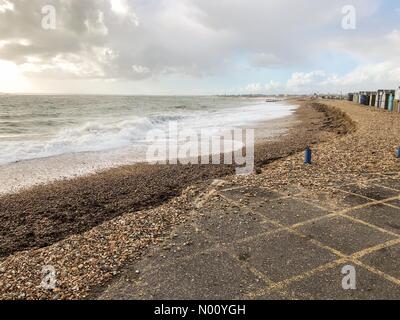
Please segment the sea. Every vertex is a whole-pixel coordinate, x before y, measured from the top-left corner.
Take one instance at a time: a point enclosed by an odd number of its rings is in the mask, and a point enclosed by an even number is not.
[[[32,182],[63,176],[80,175],[94,170],[131,163],[144,161],[146,147],[150,144],[149,133],[155,130],[167,131],[170,124],[175,123],[181,128],[204,132],[211,136],[222,129],[251,128],[263,123],[287,117],[293,114],[297,107],[283,101],[267,102],[265,98],[256,98],[209,96],[86,96],[72,95],[68,96],[56,95],[1,95],[0,100],[0,177],[11,188],[14,182],[20,186],[22,178]],[[278,132],[271,130],[270,134],[272,138]]]

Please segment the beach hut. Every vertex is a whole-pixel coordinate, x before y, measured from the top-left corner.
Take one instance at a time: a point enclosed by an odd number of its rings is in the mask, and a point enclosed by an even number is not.
[[[358,94],[358,104],[361,104],[362,100],[362,94],[360,91]]]
[[[386,95],[386,102],[387,108],[389,111],[393,111],[394,102],[395,92],[396,94],[395,90],[387,90]]]
[[[376,103],[377,96],[377,92],[369,92],[369,106],[374,107],[375,107]]]
[[[377,107],[383,109],[388,109],[388,98],[387,93],[391,90],[386,90],[380,89],[382,90],[378,90],[378,96]]]
[[[390,93],[388,99],[388,110],[392,112],[394,107],[394,92],[392,93]]]
[[[375,102],[375,106],[376,108],[380,108],[380,101],[381,97],[381,93],[378,89]]]
[[[393,103],[395,92],[394,90],[379,90],[378,93],[378,107],[384,109],[389,110],[389,107],[393,108]]]
[[[359,103],[359,94],[358,93],[354,93],[353,100],[353,102],[358,103]]]
[[[360,93],[360,104],[362,105],[369,106],[370,104],[370,94],[372,93],[365,91],[361,92]]]
[[[380,108],[388,110],[386,109],[388,108],[387,101],[387,90],[382,90],[381,95],[380,104]]]
[[[400,112],[400,86],[396,89],[395,93],[394,102],[394,111],[396,112]]]
[[[354,97],[354,93],[348,93],[348,101],[353,101]]]
[[[363,92],[359,92],[359,104],[364,104],[365,98],[365,96]]]

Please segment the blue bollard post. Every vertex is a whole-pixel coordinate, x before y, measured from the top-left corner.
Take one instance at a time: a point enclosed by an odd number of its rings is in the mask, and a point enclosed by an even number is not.
[[[399,158],[400,158],[400,146],[396,151],[396,157]]]
[[[312,164],[312,151],[310,147],[307,147],[306,151],[305,149],[305,159],[304,163],[307,164]]]

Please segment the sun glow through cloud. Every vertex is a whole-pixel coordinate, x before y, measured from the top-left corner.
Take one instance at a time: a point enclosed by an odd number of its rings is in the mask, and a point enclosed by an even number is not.
[[[0,0],[0,13],[3,13],[7,11],[14,11],[14,4],[7,0]]]
[[[125,0],[111,0],[111,7],[112,11],[113,11],[118,14],[127,14],[129,10],[129,8]]]
[[[14,63],[4,60],[0,60],[0,92],[21,92],[26,90],[26,84],[25,80],[22,76],[18,66]]]
[[[0,0],[0,30],[1,92],[14,85],[13,92],[21,90],[23,80],[41,92],[89,91],[95,93],[172,94],[279,93],[354,90],[375,88],[377,84],[383,87],[395,87],[400,81],[398,70],[400,53],[400,40],[398,0],[352,0],[357,13],[357,26],[355,30],[343,30],[342,0],[323,2],[316,0],[298,0],[298,11],[287,10],[292,4],[293,0],[240,0],[236,1],[222,0],[87,0],[83,1],[69,0],[57,1],[57,29],[50,31],[44,30],[40,23],[42,0]]]

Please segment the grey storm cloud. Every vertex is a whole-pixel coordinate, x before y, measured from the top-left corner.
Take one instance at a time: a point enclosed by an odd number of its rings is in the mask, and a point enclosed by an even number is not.
[[[254,67],[271,68],[312,61],[314,50],[320,49],[327,34],[340,33],[341,8],[348,1],[290,0],[271,1],[259,0],[240,1],[236,0],[58,0],[0,0],[0,45],[0,59],[11,61],[19,65],[25,73],[39,77],[60,78],[80,78],[141,79],[166,74],[187,74],[199,77],[221,73],[230,68],[235,59],[245,59]],[[42,7],[46,5],[54,5],[57,15],[57,23],[55,31],[42,29]],[[375,0],[353,0],[353,4],[362,4],[361,15],[366,14],[377,4]]]

